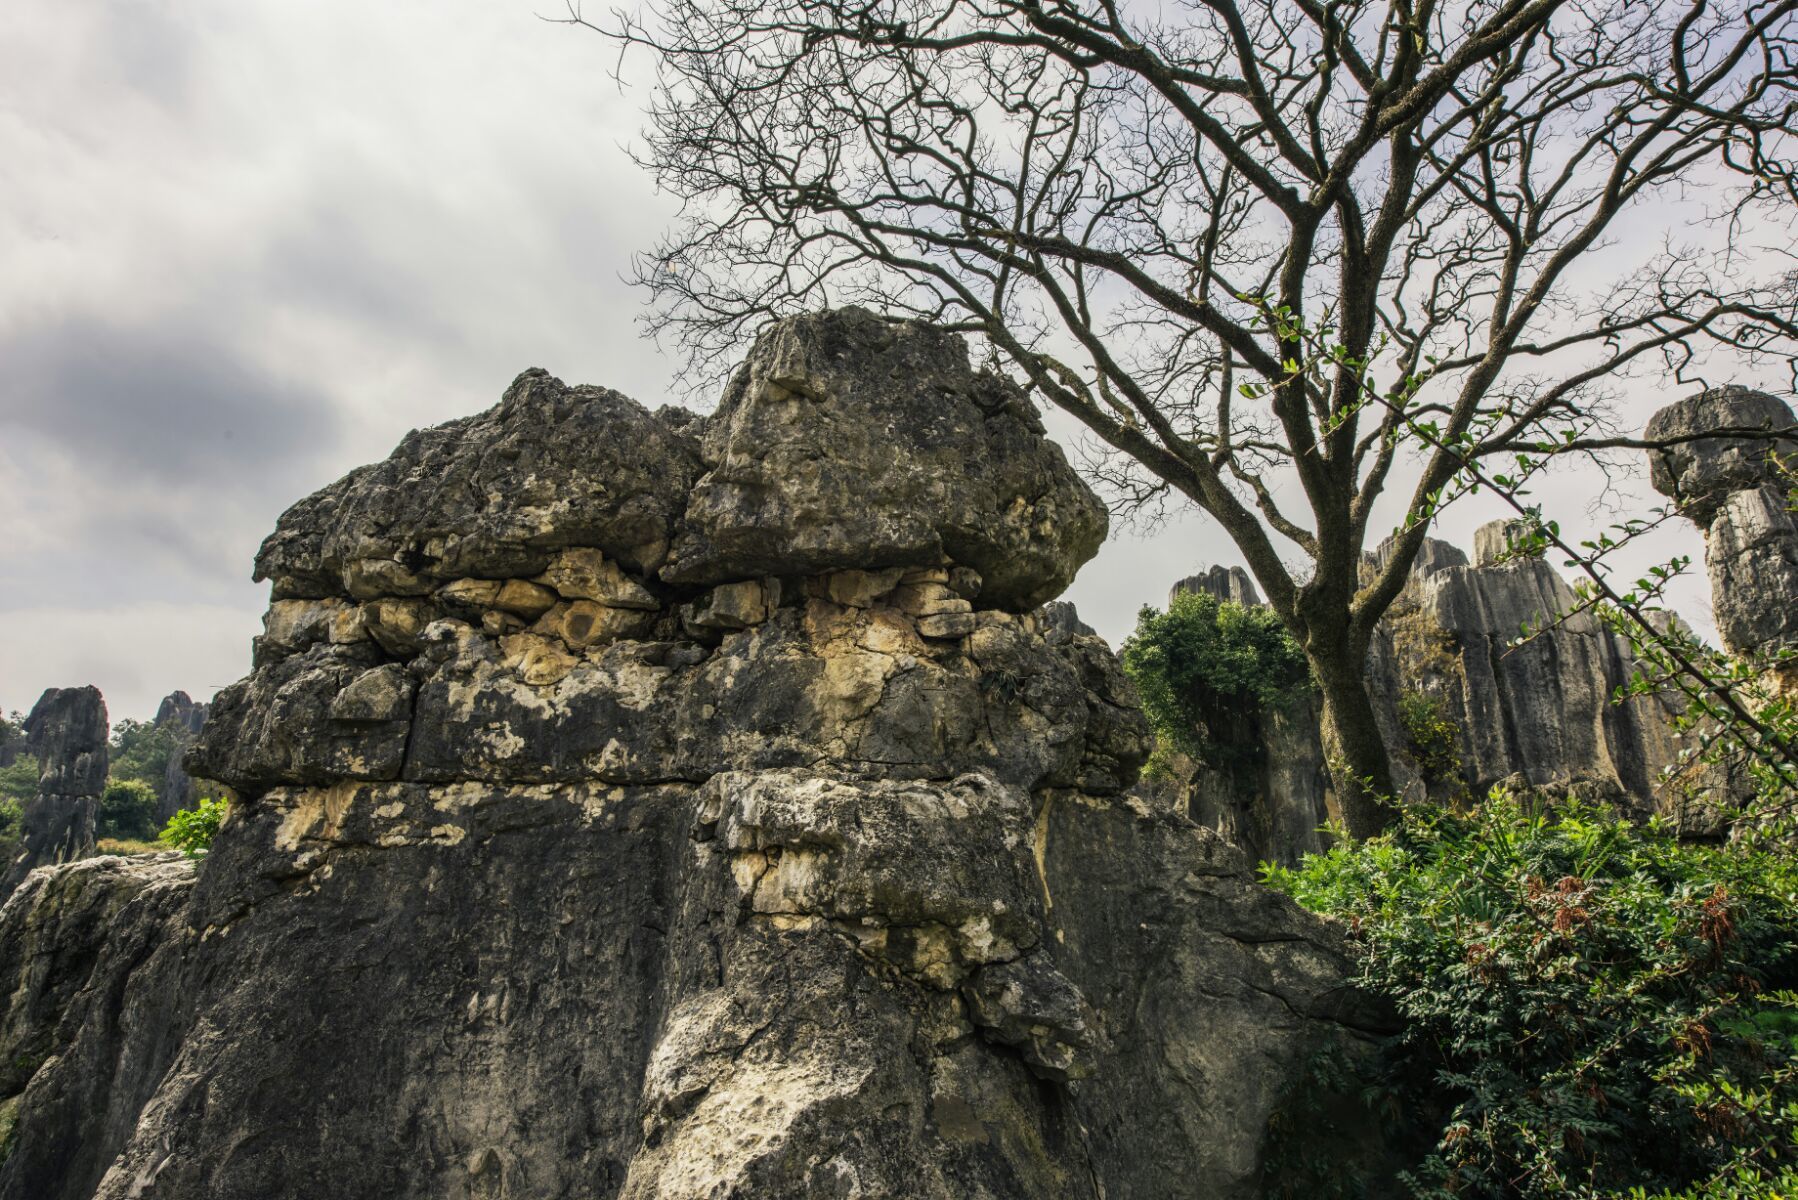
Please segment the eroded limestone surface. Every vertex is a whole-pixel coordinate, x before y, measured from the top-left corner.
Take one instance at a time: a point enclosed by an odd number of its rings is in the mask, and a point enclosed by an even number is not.
[[[1689,439],[1650,453],[1652,480],[1703,531],[1716,621],[1725,646],[1738,655],[1750,656],[1798,647],[1798,523],[1788,499],[1798,480],[1798,438],[1697,437],[1720,429],[1787,431],[1798,425],[1792,409],[1777,397],[1737,386],[1716,388],[1664,407],[1651,418],[1645,436],[1650,439]],[[1786,671],[1792,687],[1798,688],[1798,672]]]
[[[23,806],[19,845],[12,859],[0,874],[0,902],[13,892],[36,867],[74,861],[94,853],[99,800],[105,788],[109,766],[107,709],[98,688],[84,687],[47,689],[24,720],[25,749],[38,760],[39,778],[36,795]]]
[[[154,857],[41,872],[0,914],[0,989],[10,1000],[0,1051],[16,1149],[0,1168],[0,1197],[993,1197],[1249,1197],[1280,1183],[1269,1127],[1304,1127],[1321,1056],[1359,1053],[1382,1023],[1345,984],[1345,949],[1332,929],[1254,883],[1241,856],[1209,832],[1126,794],[1149,745],[1135,700],[1105,644],[1040,605],[1061,590],[1103,537],[1104,516],[1010,383],[970,371],[959,338],[851,310],[792,320],[762,337],[715,415],[703,419],[527,371],[489,413],[411,435],[386,462],[356,471],[289,510],[257,559],[274,595],[250,676],[220,693],[188,766],[241,796],[200,871]]]
[[[1575,591],[1548,561],[1514,552],[1512,522],[1496,521],[1476,532],[1474,561],[1448,542],[1426,539],[1403,592],[1381,620],[1367,664],[1367,682],[1401,788],[1414,798],[1452,799],[1486,794],[1495,785],[1576,793],[1640,815],[1658,812],[1695,834],[1718,833],[1713,806],[1689,802],[1679,787],[1663,784],[1662,771],[1678,763],[1683,748],[1668,700],[1648,695],[1613,702],[1640,665],[1629,644],[1579,608]],[[1212,732],[1227,750],[1214,765],[1177,757],[1172,778],[1145,783],[1144,793],[1219,831],[1257,858],[1288,862],[1326,848],[1330,782],[1314,695],[1301,693],[1282,706],[1246,706],[1232,728]],[[1421,702],[1453,732],[1453,739],[1428,764],[1407,730],[1402,706]],[[1255,603],[1252,581],[1239,568],[1215,568],[1173,586]],[[1389,551],[1384,543],[1370,558],[1377,565]]]

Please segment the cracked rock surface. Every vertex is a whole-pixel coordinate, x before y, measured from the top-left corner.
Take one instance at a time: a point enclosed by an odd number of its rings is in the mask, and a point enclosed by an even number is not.
[[[1650,453],[1652,483],[1703,531],[1717,628],[1726,647],[1739,656],[1798,648],[1798,610],[1791,598],[1798,593],[1798,519],[1793,513],[1789,495],[1798,482],[1798,440],[1713,437],[1687,441]],[[1650,439],[1688,437],[1719,429],[1790,430],[1798,421],[1789,405],[1776,397],[1735,385],[1710,390],[1660,409],[1650,420],[1645,436]]]
[[[105,789],[109,764],[109,721],[103,697],[96,687],[52,688],[45,691],[24,721],[25,747],[39,762],[39,778],[36,793],[22,808],[19,846],[0,876],[0,901],[20,886],[34,868],[81,859],[94,853],[99,801]]]
[[[1384,1025],[1346,985],[1346,951],[1335,930],[1254,883],[1246,861],[1216,836],[1126,793],[1150,746],[1135,700],[1105,644],[1040,605],[1060,591],[1103,538],[1104,514],[1009,382],[970,370],[959,338],[853,310],[786,321],[760,339],[716,414],[704,419],[527,371],[492,411],[409,436],[386,462],[358,470],[289,510],[257,559],[274,595],[250,676],[220,693],[187,765],[240,797],[199,869],[167,856],[92,860],[36,874],[0,913],[0,1118],[12,1123],[0,1197],[767,1198],[1252,1197],[1287,1186],[1269,1129],[1303,1127],[1320,1056],[1364,1053]]]

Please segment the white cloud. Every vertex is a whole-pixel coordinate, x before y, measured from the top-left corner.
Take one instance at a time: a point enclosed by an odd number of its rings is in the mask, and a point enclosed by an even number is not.
[[[593,35],[540,21],[538,0],[306,0],[97,0],[87,5],[25,0],[9,6],[0,60],[0,392],[0,707],[28,707],[43,686],[98,682],[118,715],[148,716],[158,696],[179,686],[199,696],[243,673],[264,595],[246,582],[254,547],[285,505],[357,464],[383,457],[406,430],[484,409],[525,366],[620,389],[652,405],[668,398],[672,364],[641,339],[634,321],[642,300],[620,278],[672,214],[621,148],[639,127],[642,92],[621,92],[607,75],[616,53]],[[1210,523],[1192,516],[1147,539],[1122,529],[1070,594],[1114,642],[1131,626],[1136,608],[1206,561],[1239,561]],[[1461,543],[1490,511],[1468,507],[1444,526]]]

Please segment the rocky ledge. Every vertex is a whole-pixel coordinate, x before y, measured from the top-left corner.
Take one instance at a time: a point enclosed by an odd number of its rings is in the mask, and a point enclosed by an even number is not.
[[[1249,1197],[1301,1184],[1279,1131],[1306,1129],[1309,1154],[1372,1162],[1380,1140],[1316,1081],[1312,1064],[1364,1053],[1383,1024],[1345,983],[1345,950],[1335,931],[1253,882],[1243,857],[1213,834],[1127,794],[1148,748],[1146,727],[1108,649],[1058,612],[1040,612],[1103,539],[1104,511],[1045,437],[1027,398],[1003,378],[970,370],[959,338],[854,310],[790,320],[764,334],[708,419],[526,372],[490,412],[408,436],[392,456],[302,501],[285,515],[256,562],[275,593],[250,676],[220,694],[188,764],[240,797],[198,872],[163,855],[38,870],[0,912],[0,1118],[10,1123],[0,1197]]]

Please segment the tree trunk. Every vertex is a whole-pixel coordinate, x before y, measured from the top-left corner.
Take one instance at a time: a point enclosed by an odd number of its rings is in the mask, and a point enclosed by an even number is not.
[[[1330,815],[1357,842],[1385,831],[1397,817],[1389,800],[1396,794],[1389,757],[1364,677],[1365,654],[1331,662],[1312,662],[1322,693],[1322,741],[1333,784],[1329,805]]]

